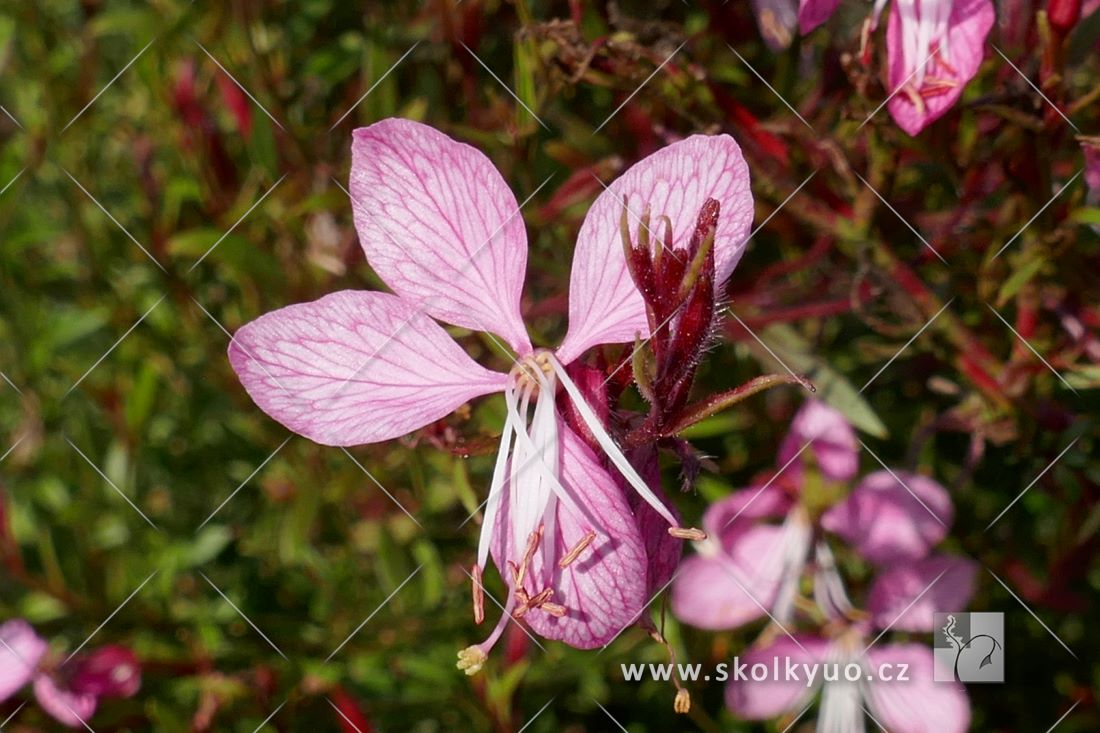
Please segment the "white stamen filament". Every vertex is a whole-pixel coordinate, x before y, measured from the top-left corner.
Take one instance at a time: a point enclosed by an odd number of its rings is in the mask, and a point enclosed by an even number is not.
[[[534,386],[526,383],[517,413],[517,442],[513,449],[510,486],[508,493],[512,548],[511,557],[522,557],[529,537],[538,528],[549,499],[549,488],[540,469],[545,451],[543,446],[536,445],[530,438],[527,425],[530,413],[530,402],[534,392]],[[539,399],[536,404],[534,418],[538,418],[545,412],[541,409],[547,400]],[[510,410],[514,404],[514,394],[507,396]],[[535,425],[533,420],[530,424],[533,433]]]
[[[533,469],[548,485],[551,492],[571,511],[575,512],[578,517],[583,517],[595,526],[599,525],[598,521],[590,512],[575,501],[569,491],[559,480],[559,467],[557,463],[550,465],[543,462],[526,427],[525,415],[515,431],[516,441],[512,457],[513,472],[518,468]],[[515,394],[506,391],[505,398],[510,410],[515,409]],[[552,408],[542,419],[546,420],[548,415],[555,420],[554,428],[556,432],[556,413]],[[513,483],[509,490],[509,494],[524,490],[517,484]],[[533,426],[531,432],[549,430],[548,426]],[[524,455],[520,455],[519,449],[522,445]],[[522,419],[517,410],[516,419]],[[553,408],[552,398],[547,398]]]
[[[637,493],[673,527],[678,527],[678,523],[670,511],[660,500],[630,463],[603,426],[599,418],[587,403],[577,387],[558,360],[551,354],[549,361],[580,416],[612,463]]]
[[[830,619],[837,620],[849,618],[853,608],[845,590],[843,581],[836,567],[835,559],[828,545],[823,539],[816,544],[815,553],[814,598],[816,603],[826,614]]]
[[[794,601],[809,552],[813,532],[811,524],[804,508],[800,505],[795,505],[788,514],[783,524],[781,541],[782,579],[773,606],[773,615],[781,624],[790,621],[793,615]]]
[[[925,81],[926,73],[935,68],[939,61],[947,63],[949,56],[949,39],[951,0],[895,0],[895,10],[899,15],[902,39],[903,66],[907,74],[913,74],[910,83],[914,89],[920,90]],[[876,0],[874,15],[876,22],[885,0]]]
[[[508,464],[508,457],[511,451],[514,428],[513,416],[509,410],[502,433],[500,445],[495,463],[479,541],[477,565],[484,569],[489,553],[492,535],[506,478],[506,471]]]
[[[824,681],[822,690],[821,707],[817,725],[817,733],[864,733],[866,729],[864,710],[862,702],[864,696],[862,687],[865,683],[866,669],[859,650],[860,640],[859,635],[841,635],[827,656],[826,662],[829,679]],[[863,668],[857,681],[846,680],[845,674],[849,663],[857,663]]]
[[[861,703],[862,697],[858,683],[850,682],[843,678],[846,662],[837,662],[840,680],[827,682],[823,686],[821,709],[817,726],[817,733],[862,733],[866,730],[864,715]]]

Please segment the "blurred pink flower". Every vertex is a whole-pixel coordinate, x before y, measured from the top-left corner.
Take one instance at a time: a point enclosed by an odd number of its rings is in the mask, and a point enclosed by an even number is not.
[[[703,518],[707,540],[697,543],[698,553],[684,561],[673,585],[672,608],[678,618],[697,627],[716,630],[732,628],[766,616],[782,624],[791,618],[795,596],[813,548],[815,600],[824,611],[841,618],[851,609],[828,544],[818,529],[838,535],[870,563],[882,567],[900,561],[915,561],[926,557],[945,536],[954,514],[946,489],[927,477],[903,472],[880,471],[867,476],[843,499],[826,509],[815,523],[811,513],[822,499],[807,494],[810,476],[805,472],[812,468],[820,479],[842,488],[858,472],[857,436],[840,413],[823,403],[810,401],[797,413],[779,451],[780,473],[763,487],[745,489],[711,505]],[[832,494],[827,485],[823,496]]]
[[[674,534],[692,537],[619,449],[565,368],[593,345],[628,342],[650,334],[644,302],[627,269],[620,226],[625,206],[666,216],[673,242],[688,241],[703,203],[715,198],[722,208],[713,243],[717,288],[728,278],[744,249],[753,211],[747,168],[737,144],[728,136],[692,136],[660,150],[634,165],[597,198],[580,228],[571,272],[568,333],[558,350],[533,349],[521,316],[520,302],[527,257],[526,233],[514,196],[486,155],[428,126],[407,120],[388,119],[354,132],[350,188],[359,238],[373,270],[395,293],[343,291],[271,312],[240,328],[230,345],[229,358],[247,391],[263,410],[293,431],[326,445],[354,445],[391,439],[436,421],[473,397],[503,391],[507,414],[486,507],[474,576],[475,619],[484,618],[480,576],[490,552],[510,589],[505,615],[487,641],[461,653],[460,667],[476,672],[510,616],[524,618],[539,633],[584,649],[605,643],[638,616],[646,601],[646,553],[638,525],[615,478],[603,467],[606,459]],[[518,354],[510,373],[490,372],[474,362],[434,319],[500,335]],[[559,416],[554,397],[559,387],[604,455],[597,455]]]
[[[871,617],[871,623],[877,628],[891,628],[899,631],[928,632],[933,630],[933,617],[936,612],[963,610],[969,602],[975,587],[977,566],[975,562],[960,556],[944,554],[936,554],[922,559],[904,562],[887,568],[877,575],[870,588],[867,599],[867,610]]]
[[[801,34],[807,34],[828,20],[840,4],[840,0],[799,0],[798,20]]]
[[[107,646],[80,656],[52,668],[42,665],[48,645],[25,620],[15,619],[0,625],[0,702],[5,701],[28,683],[32,683],[35,697],[43,710],[60,723],[70,728],[87,727],[87,722],[95,712],[100,697],[129,697],[136,693],[141,683],[140,665],[135,655],[128,649],[118,646]]]
[[[793,35],[793,31],[798,21],[798,12],[796,8],[795,0],[752,0],[753,11],[762,37],[768,47],[774,51],[783,50],[790,45]]]
[[[894,0],[887,28],[888,79],[892,95],[887,106],[896,123],[908,134],[915,136],[926,126],[943,115],[960,97],[964,87],[976,74],[983,58],[985,41],[995,20],[993,0]],[[876,7],[877,14],[885,0],[878,0]]]
[[[851,479],[858,469],[857,439],[851,426],[837,410],[812,399],[798,411],[780,447],[777,463],[781,472],[763,487],[745,489],[711,505],[704,517],[704,530],[709,537],[697,545],[700,552],[684,561],[673,585],[672,606],[677,617],[700,628],[723,629],[738,626],[768,615],[782,623],[790,617],[792,605],[814,538],[813,522],[801,499],[809,468],[826,481],[842,483]],[[825,558],[829,549],[821,542],[817,552]]]
[[[816,467],[826,479],[842,483],[853,478],[858,471],[858,440],[854,430],[840,412],[818,400],[808,400],[793,418],[790,429],[779,446],[777,462],[780,467],[788,466],[784,477],[798,481],[807,459],[812,458]]]
[[[821,526],[851,544],[863,557],[880,566],[899,561],[907,561],[922,558],[945,537],[953,518],[953,506],[947,490],[930,478],[901,471],[882,470],[866,476],[844,500],[824,513],[821,518]]]
[[[934,678],[935,659],[931,647],[916,643],[873,645],[868,649],[866,636],[861,629],[854,627],[835,638],[829,639],[811,635],[779,636],[768,645],[753,648],[739,660],[750,668],[758,663],[785,672],[788,661],[798,669],[799,678],[758,681],[731,678],[726,690],[726,704],[735,714],[746,719],[760,720],[802,712],[816,694],[822,693],[816,729],[822,733],[856,733],[866,730],[865,719],[868,713],[884,729],[897,733],[963,733],[969,728],[970,710],[968,696],[961,684],[936,682]],[[843,675],[849,663],[860,668],[858,681],[851,681]],[[818,667],[813,682],[808,684],[803,664]],[[906,680],[899,679],[903,669]]]
[[[817,691],[822,691],[818,727],[824,733],[850,733],[864,730],[865,709],[887,730],[903,733],[961,733],[968,728],[970,715],[968,698],[961,684],[934,682],[934,660],[932,649],[920,644],[886,644],[879,646],[867,639],[875,630],[895,630],[922,633],[932,632],[934,610],[962,610],[974,593],[975,563],[962,558],[944,555],[885,571],[875,581],[870,592],[868,621],[844,625],[844,630],[829,639],[814,635],[780,636],[753,648],[740,661],[746,665],[765,664],[769,669],[787,670],[789,660],[801,676],[798,680],[772,678],[762,682],[731,677],[726,692],[727,706],[741,718],[765,719],[803,710]],[[803,665],[820,665],[811,685]],[[858,676],[845,677],[845,666],[854,665],[860,669]],[[827,611],[833,621],[846,620]]]
[[[898,126],[913,137],[943,114],[961,97],[964,86],[975,76],[983,58],[985,41],[995,21],[995,10],[992,0],[893,0],[886,36],[889,92],[888,109]],[[806,34],[827,20],[839,5],[839,0],[800,0],[799,15],[800,32]],[[876,0],[865,33],[876,27],[887,0]]]
[[[697,553],[683,560],[672,587],[672,607],[674,614],[684,622],[700,628],[718,630],[737,627],[768,615],[782,623],[790,617],[794,598],[813,538],[813,528],[808,515],[797,499],[779,487],[769,486],[762,489],[751,488],[740,491],[711,505],[704,516],[703,528],[709,537],[696,545]]]

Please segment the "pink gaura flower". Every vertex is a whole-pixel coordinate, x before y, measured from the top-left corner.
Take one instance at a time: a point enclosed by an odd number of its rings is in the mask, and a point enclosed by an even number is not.
[[[791,618],[798,587],[813,552],[814,598],[821,608],[842,615],[851,609],[833,561],[832,552],[822,530],[846,540],[866,560],[880,567],[899,561],[923,559],[945,536],[954,512],[945,488],[921,475],[897,471],[879,471],[864,477],[845,498],[835,501],[858,470],[858,442],[852,428],[838,411],[820,402],[809,401],[797,414],[779,452],[780,472],[765,485],[741,490],[711,505],[702,525],[709,538],[697,544],[698,553],[684,561],[672,588],[672,609],[679,618],[697,627],[716,630],[736,627],[767,616],[783,624]]]
[[[728,278],[744,249],[753,211],[747,168],[737,144],[728,136],[692,136],[660,150],[630,168],[596,199],[579,230],[569,287],[568,330],[558,349],[533,348],[521,316],[521,295],[527,261],[527,234],[514,196],[486,155],[428,126],[407,120],[389,119],[354,131],[350,185],[355,223],[370,266],[393,292],[343,291],[271,312],[242,327],[233,338],[228,357],[247,391],[264,411],[293,431],[326,445],[353,445],[388,440],[430,424],[474,397],[503,391],[507,414],[489,491],[473,575],[475,619],[484,616],[481,575],[490,553],[510,590],[505,613],[487,640],[460,653],[460,667],[475,673],[511,616],[522,618],[538,633],[585,649],[605,643],[639,615],[647,599],[647,546],[619,481],[624,481],[674,536],[694,538],[699,531],[681,529],[673,513],[621,452],[565,367],[596,345],[629,342],[649,334],[645,305],[626,268],[621,221],[625,212],[651,212],[677,245],[689,241],[704,201],[716,199],[721,211],[713,243],[716,288]],[[500,336],[516,353],[516,364],[505,374],[480,367],[435,320]],[[555,399],[560,391],[600,450],[595,450],[561,419]]]
[[[865,558],[880,566],[900,561],[915,560],[925,556],[933,546],[943,540],[953,519],[953,506],[948,493],[939,483],[923,475],[900,471],[881,470],[866,476],[844,500],[823,513],[820,526],[846,540]]]
[[[861,733],[867,730],[866,719],[868,713],[886,730],[896,733],[964,733],[969,728],[970,710],[968,696],[960,683],[936,682],[934,672],[936,663],[931,647],[918,643],[885,644],[865,650],[868,638],[858,630],[852,629],[838,637],[829,639],[812,635],[778,636],[770,644],[752,649],[739,660],[750,668],[763,663],[769,671],[776,667],[783,676],[789,660],[800,676],[794,682],[784,679],[762,681],[731,679],[726,690],[726,704],[734,714],[746,719],[761,720],[802,712],[820,691],[820,700],[816,730],[820,733]],[[859,680],[853,681],[844,675],[849,668],[854,679],[857,667]],[[895,679],[905,670],[906,681]],[[809,681],[810,669],[816,669],[813,680]]]
[[[865,621],[844,625],[837,634],[827,637],[812,634],[780,635],[750,650],[740,661],[750,667],[761,663],[784,674],[789,665],[796,670],[797,679],[783,678],[760,681],[731,678],[726,691],[727,706],[736,714],[747,719],[766,719],[801,712],[819,690],[821,695],[817,726],[819,733],[857,733],[865,730],[865,710],[885,729],[899,733],[963,733],[969,727],[970,711],[967,695],[961,684],[935,682],[933,649],[919,643],[881,644],[869,640],[873,631],[893,629],[925,633],[933,630],[933,610],[963,609],[974,592],[975,563],[958,557],[940,555],[883,572],[872,585],[868,615]],[[844,620],[827,611],[834,622]]]
[[[65,726],[74,728],[85,727],[97,708],[99,699],[103,697],[130,697],[140,688],[141,674],[139,662],[131,650],[118,646],[107,646],[65,661],[59,665],[47,662],[48,645],[25,620],[15,619],[0,625],[0,704],[31,682],[37,702],[45,712]]]
[[[983,58],[985,41],[995,21],[995,10],[992,0],[894,0],[887,28],[887,56],[890,91],[894,93],[887,106],[896,124],[913,137],[952,107],[960,97],[964,87],[976,74]],[[876,0],[877,14],[885,0]]]
[[[911,136],[915,136],[929,124],[944,115],[959,99],[965,86],[976,74],[983,58],[985,41],[995,20],[993,0],[893,0],[886,33],[887,73],[890,96],[887,107],[895,122]],[[839,5],[839,0],[800,0],[799,14],[800,32],[806,34],[827,20]],[[887,0],[877,0],[864,31],[867,35],[876,27]]]
[[[810,400],[798,411],[778,451],[779,473],[763,486],[746,488],[712,504],[704,516],[703,528],[709,537],[697,545],[698,553],[683,562],[672,588],[672,609],[679,618],[700,628],[723,629],[739,626],[769,614],[782,622],[790,616],[798,585],[814,540],[814,523],[802,498],[809,472],[830,483],[844,483],[858,471],[858,443],[853,429],[838,411],[816,400]]]

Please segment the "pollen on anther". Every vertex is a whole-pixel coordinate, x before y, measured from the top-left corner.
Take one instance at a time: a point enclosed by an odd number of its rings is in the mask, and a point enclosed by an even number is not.
[[[595,531],[589,531],[567,554],[560,559],[558,564],[560,568],[564,569],[576,561],[582,552],[589,547],[596,537]]]
[[[674,538],[692,541],[701,541],[706,539],[707,535],[705,531],[696,528],[670,527],[667,533]]]
[[[559,604],[547,602],[541,604],[540,609],[557,618],[560,618],[565,616],[567,612],[566,608]]]

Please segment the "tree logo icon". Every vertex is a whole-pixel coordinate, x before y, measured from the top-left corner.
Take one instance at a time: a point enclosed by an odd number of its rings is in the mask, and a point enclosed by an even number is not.
[[[936,664],[934,679],[938,681],[977,682],[1000,683],[1004,681],[1004,664],[1005,658],[1003,613],[936,613],[934,649]]]

